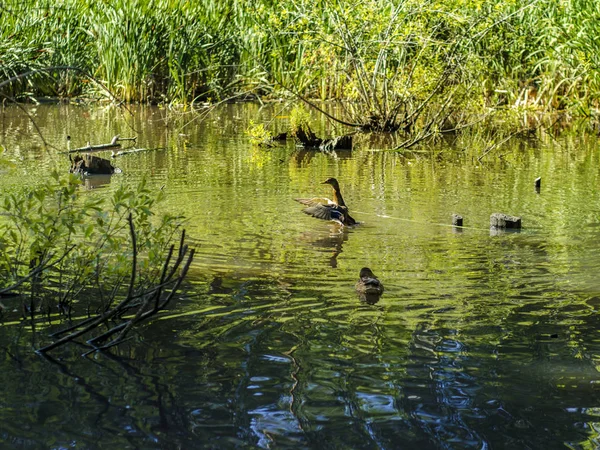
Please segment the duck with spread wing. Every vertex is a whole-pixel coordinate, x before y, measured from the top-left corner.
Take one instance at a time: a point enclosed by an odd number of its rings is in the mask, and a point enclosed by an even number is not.
[[[333,196],[333,200],[326,198],[314,198],[306,199],[298,198],[294,200],[308,207],[302,211],[307,214],[320,219],[332,221],[341,224],[350,226],[358,223],[349,214],[348,208],[343,199],[337,179],[333,178],[329,178],[321,184],[330,184],[334,191]]]

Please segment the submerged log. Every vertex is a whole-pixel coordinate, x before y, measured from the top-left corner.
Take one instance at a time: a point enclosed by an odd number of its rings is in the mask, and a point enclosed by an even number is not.
[[[323,141],[320,147],[323,151],[340,150],[352,150],[353,137],[350,135],[345,135],[330,139],[327,139]]]
[[[70,172],[76,174],[84,175],[105,174],[112,174],[116,171],[109,160],[91,155],[87,154],[82,155],[77,155],[73,158],[71,158],[71,165]]]
[[[296,129],[292,134],[295,138],[302,146],[312,148],[318,148],[324,151],[341,150],[351,150],[353,140],[351,135],[345,135],[330,139],[322,139],[317,137],[308,125]]]
[[[283,132],[273,136],[272,140],[275,141],[283,141],[287,140],[288,134],[287,132]]]
[[[505,214],[499,213],[493,213],[490,217],[490,227],[493,229],[521,229],[521,217],[514,216],[510,216]]]
[[[303,126],[294,131],[293,134],[295,138],[303,147],[308,147],[319,148],[323,140],[317,137],[312,131],[309,126]]]

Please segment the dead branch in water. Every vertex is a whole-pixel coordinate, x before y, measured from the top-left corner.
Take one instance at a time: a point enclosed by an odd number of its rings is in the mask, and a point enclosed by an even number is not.
[[[73,153],[90,152],[108,150],[122,147],[119,142],[124,141],[136,141],[137,137],[127,138],[121,138],[120,135],[115,135],[112,139],[110,143],[92,145],[88,142],[86,146],[68,150],[67,153]]]
[[[137,324],[152,317],[160,311],[166,308],[174,296],[186,276],[194,256],[194,249],[190,249],[185,242],[185,230],[182,234],[176,258],[172,261],[176,246],[171,245],[163,265],[158,285],[145,289],[141,292],[136,292],[135,286],[137,269],[138,250],[133,219],[130,213],[128,220],[132,245],[133,261],[127,293],[124,299],[114,306],[110,307],[95,316],[91,317],[52,335],[57,336],[68,332],[65,336],[52,343],[37,350],[37,354],[44,354],[51,350],[73,341],[79,337],[97,331],[99,327],[106,324],[109,330],[91,337],[87,341],[91,349],[85,355],[98,351],[106,350],[127,340],[127,333]],[[116,337],[106,344],[100,345],[117,333]],[[123,317],[135,309],[133,316]]]

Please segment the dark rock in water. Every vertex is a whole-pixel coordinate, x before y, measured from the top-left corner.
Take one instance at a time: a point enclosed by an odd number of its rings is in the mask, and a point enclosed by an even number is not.
[[[113,174],[115,170],[109,160],[88,154],[78,155],[71,159],[71,165],[70,172],[75,174],[86,175],[104,174],[105,175]]]
[[[463,217],[460,215],[456,214],[452,214],[452,225],[455,226],[462,227],[463,225]]]
[[[521,229],[521,217],[514,216],[510,216],[505,214],[499,213],[493,213],[490,217],[490,227],[493,229]]]

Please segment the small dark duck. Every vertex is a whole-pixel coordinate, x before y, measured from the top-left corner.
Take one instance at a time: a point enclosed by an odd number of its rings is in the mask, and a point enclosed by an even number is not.
[[[383,285],[369,268],[365,267],[360,270],[359,280],[355,286],[356,291],[362,296],[373,297],[375,296],[378,297],[383,293],[384,289]]]
[[[333,200],[326,198],[294,199],[304,205],[309,206],[302,211],[307,214],[320,219],[333,221],[340,224],[350,226],[358,223],[349,215],[348,208],[343,200],[338,181],[334,178],[329,178],[321,184],[330,184],[334,191]]]

